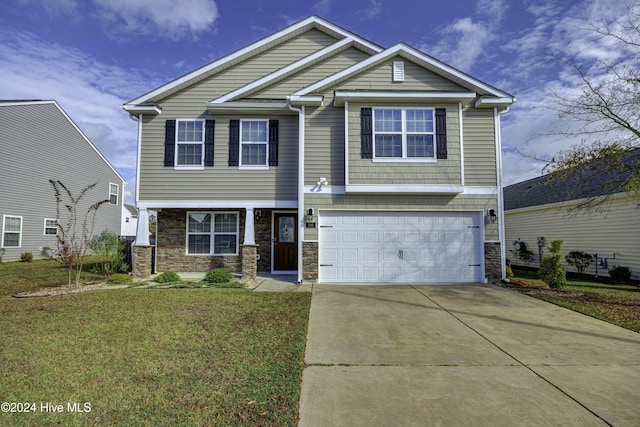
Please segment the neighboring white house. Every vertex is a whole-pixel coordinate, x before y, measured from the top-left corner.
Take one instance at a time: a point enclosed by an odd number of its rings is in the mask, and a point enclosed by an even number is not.
[[[138,215],[137,210],[133,205],[123,204],[122,211],[122,219],[120,235],[123,236],[135,236],[136,234],[138,219]]]
[[[640,198],[628,196],[621,187],[627,174],[614,168],[598,174],[585,173],[562,180],[550,181],[547,175],[504,187],[504,199],[507,257],[514,265],[523,265],[516,248],[525,245],[527,249],[535,254],[530,266],[539,266],[540,256],[546,254],[550,241],[563,239],[562,254],[565,255],[572,251],[582,251],[598,257],[598,262],[592,262],[585,273],[608,277],[608,270],[614,266],[631,267],[633,279],[640,280]],[[593,208],[577,208],[583,203],[605,194],[614,194],[607,201]],[[623,161],[640,162],[640,150],[636,150]],[[567,271],[575,271],[573,267],[565,264]]]

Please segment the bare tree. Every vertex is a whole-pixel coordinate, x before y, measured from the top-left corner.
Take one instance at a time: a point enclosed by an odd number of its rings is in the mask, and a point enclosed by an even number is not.
[[[607,176],[603,194],[589,198],[584,207],[597,205],[617,192],[626,191],[632,195],[640,195],[640,161],[637,154],[640,148],[640,7],[636,6],[627,10],[627,15],[613,22],[593,25],[590,30],[605,45],[610,47],[616,59],[609,61],[601,60],[589,65],[580,64],[575,58],[561,58],[562,62],[576,75],[579,82],[577,88],[554,92],[555,101],[550,107],[556,110],[561,122],[579,125],[561,130],[553,130],[545,135],[571,139],[580,138],[581,143],[561,151],[551,159],[546,159],[545,169],[553,180],[572,180],[575,185],[584,185],[592,181],[596,183],[603,176]]]
[[[75,198],[70,190],[60,181],[49,180],[53,187],[56,200],[56,217],[58,230],[57,239],[58,254],[68,271],[68,286],[72,285],[72,273],[75,269],[75,285],[78,286],[83,265],[83,260],[90,245],[93,233],[97,211],[102,205],[109,202],[109,200],[101,200],[90,205],[83,215],[80,211],[80,203],[87,192],[96,186],[97,182],[84,187]],[[66,216],[61,215],[66,209]]]

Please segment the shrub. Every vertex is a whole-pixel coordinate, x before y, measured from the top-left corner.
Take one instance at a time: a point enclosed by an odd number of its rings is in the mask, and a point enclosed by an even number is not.
[[[615,283],[626,283],[630,281],[632,273],[630,267],[622,266],[616,266],[608,271],[611,278]]]
[[[534,256],[533,252],[527,249],[523,246],[519,251],[518,249],[518,255],[519,259],[523,262],[525,266],[529,266],[529,265],[533,260]]]
[[[31,252],[23,252],[21,255],[20,260],[24,262],[30,262],[33,260],[33,256]]]
[[[583,273],[588,267],[593,259],[592,255],[588,254],[583,251],[571,251],[565,257],[565,261],[570,265],[574,267],[577,273]]]
[[[560,251],[563,240],[554,240],[548,249],[552,254],[544,256],[540,264],[540,267],[538,271],[538,277],[546,283],[550,288],[560,288],[566,286],[567,283],[566,278],[566,273],[562,266],[562,256]]]
[[[107,279],[108,283],[130,283],[132,282],[132,278],[129,274],[121,273],[115,273],[117,274],[113,274]]]
[[[128,270],[128,266],[124,262],[123,244],[118,236],[114,232],[107,230],[103,230],[100,235],[94,237],[90,243],[91,250],[96,254],[101,256],[103,260],[98,269],[97,273],[108,275],[119,272],[125,272]]]
[[[232,274],[228,270],[224,268],[217,268],[208,271],[205,276],[204,281],[211,283],[227,283],[231,282],[234,278]]]
[[[166,271],[156,276],[155,281],[159,283],[166,283],[177,282],[181,280],[180,276],[176,273],[172,271]]]

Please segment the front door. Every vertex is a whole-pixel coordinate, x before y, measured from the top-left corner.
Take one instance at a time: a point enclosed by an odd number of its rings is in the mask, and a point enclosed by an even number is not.
[[[297,215],[294,213],[274,213],[274,271],[297,271]]]

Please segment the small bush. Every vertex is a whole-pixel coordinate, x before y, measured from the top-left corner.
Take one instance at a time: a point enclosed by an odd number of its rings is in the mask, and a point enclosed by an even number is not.
[[[630,281],[632,273],[630,267],[622,266],[616,266],[611,269],[608,272],[612,280],[616,283],[626,283]]]
[[[507,279],[511,279],[514,278],[514,274],[512,269],[509,263],[508,262],[505,268],[505,274]]]
[[[2,258],[5,253],[6,249],[5,251],[5,248],[0,248],[0,263],[2,263]]]
[[[118,272],[125,273],[128,269],[128,265],[124,263],[125,257],[123,251],[123,244],[118,235],[111,231],[107,230],[103,230],[100,235],[96,236],[91,240],[90,245],[91,248],[94,253],[101,256],[104,261],[95,268],[94,272],[99,274],[110,275]]]
[[[23,252],[21,255],[20,260],[23,262],[32,262],[33,258],[33,256],[31,252]]]
[[[172,271],[167,271],[158,275],[154,280],[159,283],[166,283],[177,282],[181,280],[180,276],[176,273]]]
[[[204,281],[211,283],[227,283],[231,282],[234,278],[232,274],[228,270],[224,268],[217,268],[208,271],[205,276]]]
[[[121,273],[115,273],[117,274],[113,274],[107,279],[108,283],[131,283],[132,279],[130,275]]]
[[[589,266],[593,259],[592,255],[588,254],[583,251],[571,251],[565,257],[565,261],[570,265],[574,267],[577,273],[583,273]]]
[[[525,266],[529,266],[529,264],[533,261],[534,257],[534,255],[532,251],[528,250],[523,246],[518,252],[518,256],[520,260],[524,263]]]
[[[544,256],[540,264],[540,267],[538,271],[538,277],[546,283],[550,288],[560,288],[566,286],[567,282],[566,277],[566,273],[562,266],[562,256],[560,251],[563,240],[554,240],[548,249],[552,254]]]

